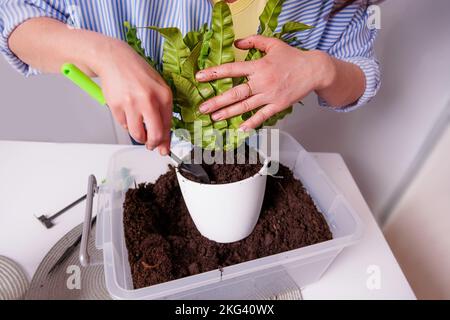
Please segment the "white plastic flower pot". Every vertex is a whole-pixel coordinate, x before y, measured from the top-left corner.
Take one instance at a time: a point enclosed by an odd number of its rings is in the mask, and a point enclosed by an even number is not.
[[[192,181],[184,177],[176,170],[177,177],[182,194],[188,210],[197,228],[202,235],[211,240],[221,243],[229,243],[241,240],[250,235],[258,221],[264,197],[267,178],[266,174],[269,161],[266,159],[260,171],[252,177],[236,182],[225,184],[204,184]]]

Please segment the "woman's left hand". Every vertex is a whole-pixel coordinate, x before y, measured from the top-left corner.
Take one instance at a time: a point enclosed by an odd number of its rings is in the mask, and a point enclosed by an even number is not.
[[[249,81],[235,87],[222,94],[207,101],[200,106],[200,112],[212,115],[214,121],[226,119],[259,108],[255,114],[241,125],[241,130],[245,131],[256,128],[272,116],[304,98],[312,91],[326,88],[333,80],[335,74],[332,58],[326,53],[319,51],[302,51],[289,45],[278,39],[256,35],[235,42],[236,47],[243,50],[255,48],[264,52],[265,56],[259,60],[242,62],[236,62],[206,69],[197,73],[196,77],[198,81],[204,82],[224,78],[245,76]]]

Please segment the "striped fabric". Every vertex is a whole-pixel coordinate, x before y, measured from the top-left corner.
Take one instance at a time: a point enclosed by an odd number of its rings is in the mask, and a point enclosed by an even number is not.
[[[36,17],[51,17],[72,26],[96,31],[112,37],[124,39],[123,21],[130,21],[131,25],[142,26],[153,25],[163,27],[176,26],[185,33],[194,28],[198,29],[209,20],[212,8],[209,0],[47,0],[0,0],[0,50],[10,64],[26,76],[37,74],[38,70],[34,69],[16,57],[8,47],[8,37],[17,26],[28,19]],[[357,4],[350,5],[329,20],[322,18],[329,14],[334,4],[334,0],[286,0],[280,18],[280,26],[291,19],[315,26],[312,30],[295,35],[298,41],[295,45],[301,45],[305,48],[322,50],[337,58],[356,64],[363,70],[366,76],[366,90],[362,97],[353,105],[337,110],[348,111],[367,103],[376,93],[380,84],[380,75],[379,66],[374,56],[373,44],[378,30],[370,29],[366,26],[367,12]],[[140,28],[139,34],[148,55],[158,62],[162,59],[162,38],[155,32]],[[326,106],[325,102],[319,100],[321,105]]]

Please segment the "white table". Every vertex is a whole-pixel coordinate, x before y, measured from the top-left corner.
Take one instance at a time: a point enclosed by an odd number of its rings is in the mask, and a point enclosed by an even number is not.
[[[95,174],[99,181],[105,177],[109,158],[116,151],[124,147],[115,145],[62,144],[0,141],[0,255],[4,255],[18,262],[31,278],[41,261],[54,244],[71,229],[82,222],[84,213],[84,202],[55,220],[56,226],[48,230],[34,217],[44,214],[50,215],[81,196],[86,192],[88,174]],[[340,254],[320,281],[303,289],[302,292],[304,299],[416,299],[409,285],[350,173],[339,154],[315,154],[319,163],[336,185],[346,196],[365,224],[364,236],[358,244],[346,249]],[[379,285],[369,280],[379,275]]]

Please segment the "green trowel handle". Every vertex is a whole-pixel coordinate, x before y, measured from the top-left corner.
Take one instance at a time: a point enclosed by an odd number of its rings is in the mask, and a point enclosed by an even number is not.
[[[103,94],[101,87],[82,71],[73,64],[65,63],[61,69],[61,73],[69,79],[79,87],[87,93],[101,105],[106,105],[106,101]]]

